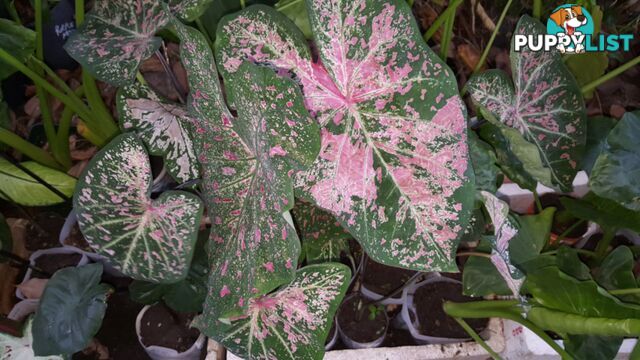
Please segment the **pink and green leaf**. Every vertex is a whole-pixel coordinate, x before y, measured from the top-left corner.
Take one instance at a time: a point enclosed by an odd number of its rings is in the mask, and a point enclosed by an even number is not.
[[[536,146],[541,159],[542,171],[532,175],[545,185],[570,191],[572,182],[579,168],[586,140],[586,112],[583,98],[578,85],[556,50],[535,52],[526,47],[519,52],[515,51],[513,45],[510,54],[513,83],[503,71],[491,70],[471,78],[466,86],[474,102],[481,106],[488,119],[504,127],[516,130],[523,139]],[[537,20],[525,15],[519,21],[514,34],[533,35],[546,34],[546,30]]]
[[[179,18],[187,22],[193,21],[201,16],[207,8],[214,0],[168,0],[168,4],[172,13],[173,13]]]
[[[199,157],[203,173],[202,186],[212,224],[210,242],[210,260],[213,265],[209,283],[209,292],[203,313],[210,319],[224,318],[244,313],[251,299],[269,292],[293,278],[300,250],[300,244],[295,230],[282,215],[294,206],[292,177],[295,173],[308,167],[317,156],[320,146],[318,126],[305,109],[301,92],[292,80],[277,76],[273,70],[246,62],[237,71],[226,79],[226,92],[235,99],[238,117],[231,116],[224,102],[219,87],[214,60],[203,37],[197,31],[177,24],[177,31],[182,40],[181,53],[189,78],[191,92],[189,106],[196,119],[197,148],[201,150]]]
[[[187,274],[193,253],[203,208],[201,200],[193,194],[181,191],[170,191],[163,193],[156,199],[151,198],[152,173],[147,151],[134,133],[127,133],[119,136],[102,149],[91,161],[79,180],[74,199],[74,207],[77,213],[80,228],[87,241],[95,251],[109,258],[117,268],[125,274],[135,279],[159,283],[172,283],[183,279]]]
[[[153,155],[163,156],[168,172],[180,183],[199,178],[199,166],[193,144],[191,130],[194,121],[188,114],[186,107],[162,99],[147,86],[135,83],[121,88],[117,97],[117,101],[121,127],[126,131],[134,130],[139,136]]]
[[[227,324],[217,324],[213,327],[204,316],[197,319],[198,327],[206,334],[215,339],[236,355],[252,360],[287,359],[322,359],[325,340],[331,327],[333,317],[347,289],[350,277],[350,270],[346,266],[336,263],[328,263],[308,266],[298,270],[292,282],[273,293],[251,300],[246,313],[233,319]]]
[[[295,185],[301,196],[335,215],[343,226],[359,241],[374,260],[390,265],[417,270],[456,270],[454,255],[458,242],[473,205],[472,171],[469,166],[464,105],[459,97],[454,75],[423,41],[406,1],[358,0],[354,1],[310,0],[306,2],[321,61],[313,62],[303,36],[290,20],[268,7],[255,6],[221,20],[217,37],[218,60],[225,79],[247,60],[276,67],[281,73],[291,73],[302,86],[306,105],[321,125],[322,151],[311,169],[298,175]]]

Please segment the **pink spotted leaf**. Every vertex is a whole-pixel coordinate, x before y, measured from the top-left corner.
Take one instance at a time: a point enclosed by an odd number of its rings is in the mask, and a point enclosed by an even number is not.
[[[327,263],[308,266],[298,270],[293,281],[276,292],[251,300],[247,311],[242,315],[230,320],[229,324],[212,324],[205,316],[195,320],[197,325],[203,332],[222,344],[233,353],[248,360],[269,359],[289,360],[304,359],[312,360],[323,358],[325,340],[331,327],[333,317],[347,289],[350,276],[349,268],[339,263]]]
[[[121,88],[117,97],[117,101],[121,127],[126,131],[134,130],[144,142],[151,154],[163,156],[168,172],[180,183],[199,178],[199,165],[195,153],[191,131],[193,120],[188,113],[186,107],[162,99],[147,86],[135,83]]]
[[[289,73],[302,85],[306,106],[320,123],[322,142],[320,155],[311,168],[297,176],[295,186],[301,196],[335,215],[342,225],[358,240],[373,259],[389,265],[418,270],[457,271],[454,254],[473,205],[472,171],[469,166],[464,105],[459,97],[454,75],[423,41],[406,1],[359,0],[349,1],[327,0],[307,0],[307,7],[320,58],[319,62],[313,62],[303,35],[288,18],[268,7],[254,6],[223,19],[219,25],[216,46],[220,69],[226,79],[246,60],[275,67],[283,74]]]
[[[127,133],[115,138],[92,159],[78,182],[74,198],[74,207],[76,211],[80,228],[88,243],[96,252],[109,258],[120,271],[134,279],[160,283],[173,283],[185,278],[192,258],[203,208],[201,200],[193,194],[181,191],[170,191],[162,193],[156,200],[151,198],[152,173],[148,154],[143,144],[134,133]]]
[[[556,50],[534,52],[527,47],[516,53],[513,44],[510,53],[513,83],[503,71],[493,70],[472,77],[467,84],[468,91],[474,101],[482,107],[488,119],[506,129],[513,129],[515,134],[507,131],[508,137],[518,136],[535,146],[540,157],[536,173],[530,173],[538,182],[570,192],[572,182],[579,168],[586,140],[586,112],[583,98],[577,83]],[[546,34],[546,29],[536,20],[526,15],[519,20],[514,34],[533,35]]]
[[[181,39],[181,52],[191,89],[189,108],[196,120],[196,141],[203,173],[202,187],[212,224],[210,240],[210,261],[213,267],[210,274],[209,291],[204,308],[205,317],[213,320],[241,314],[247,309],[251,299],[269,292],[293,278],[300,250],[300,243],[294,228],[282,215],[294,206],[292,177],[296,172],[309,166],[317,156],[320,145],[318,126],[305,109],[301,92],[293,81],[279,76],[271,69],[246,62],[225,82],[227,94],[235,99],[238,117],[232,117],[222,97],[214,60],[204,37],[195,30],[176,23],[177,32]]]

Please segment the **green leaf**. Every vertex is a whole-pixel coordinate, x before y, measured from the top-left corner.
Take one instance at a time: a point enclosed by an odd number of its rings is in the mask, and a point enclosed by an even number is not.
[[[615,201],[631,210],[640,211],[640,159],[638,155],[640,151],[640,117],[640,113],[626,113],[608,135],[604,147],[593,168],[590,179],[590,188],[596,194]]]
[[[497,159],[492,147],[488,144],[480,139],[474,131],[469,131],[469,145],[470,155],[474,170],[476,189],[489,191],[494,194],[497,190],[498,184],[498,178],[501,173],[497,165]]]
[[[173,13],[182,20],[189,22],[193,21],[201,16],[209,6],[214,0],[168,0],[168,4],[172,13]],[[219,3],[219,0],[215,1]]]
[[[518,233],[510,242],[509,246],[512,262],[518,266],[536,258],[544,248],[548,241],[555,212],[555,208],[550,207],[535,215],[518,216],[514,215],[519,225]]]
[[[535,179],[548,186],[570,191],[584,150],[586,113],[583,98],[578,85],[555,49],[549,52],[543,51],[534,52],[527,47],[516,53],[512,43],[510,57],[515,85],[511,83],[506,74],[496,70],[489,71],[472,77],[466,85],[474,101],[492,115],[489,119],[504,127],[515,129],[524,139],[535,146],[550,177],[535,173],[531,174]],[[537,20],[525,15],[519,21],[514,34],[535,35],[546,34],[546,30]]]
[[[322,359],[325,340],[331,327],[334,315],[347,289],[351,271],[342,264],[328,263],[308,266],[298,270],[292,282],[275,293],[251,300],[247,311],[244,315],[232,320],[229,324],[218,324],[214,326],[207,317],[200,317],[194,321],[203,332],[222,344],[230,351],[240,357],[253,360],[260,359],[291,359]],[[215,331],[221,328],[224,331]]]
[[[307,39],[311,39],[313,36],[313,34],[310,23],[307,8],[304,0],[280,0],[275,4],[275,8],[294,22],[296,25],[302,32]]]
[[[596,222],[602,227],[613,229],[629,229],[640,233],[640,212],[633,211],[626,208],[611,200],[600,197],[591,192],[580,199],[575,199],[564,197],[560,200],[563,206],[574,216],[580,219]]]
[[[617,122],[615,119],[603,116],[596,116],[587,118],[587,136],[585,152],[582,164],[582,169],[586,171],[589,175],[591,173],[596,160],[601,153],[606,142],[606,138]]]
[[[32,331],[33,333],[33,316],[30,316],[25,323],[22,330],[23,336],[18,338],[0,331],[0,349],[2,349],[1,355],[3,360],[62,360],[66,359],[62,355],[44,356],[35,356],[32,346],[33,340]]]
[[[96,252],[109,258],[120,271],[134,279],[165,283],[177,282],[186,276],[193,253],[203,208],[201,200],[193,194],[181,191],[170,191],[162,193],[157,199],[151,199],[152,174],[148,154],[141,141],[132,132],[118,136],[108,144],[91,160],[80,179],[74,199],[74,207],[76,211],[80,228],[87,241]]]
[[[215,39],[217,29],[219,22],[224,16],[242,10],[242,3],[238,0],[216,0],[215,6],[209,6],[201,18],[202,24],[210,38]],[[244,0],[246,7],[257,4],[274,5],[278,0]]]
[[[608,290],[622,289],[637,288],[638,286],[633,270],[635,263],[633,254],[627,246],[621,246],[614,249],[602,262],[599,267],[594,270],[594,278],[598,284]],[[618,295],[623,301],[638,303],[640,302],[640,297],[636,294]]]
[[[614,359],[624,339],[623,337],[611,337],[587,335],[570,335],[564,341],[565,350],[577,359],[602,360],[609,360]]]
[[[30,206],[47,206],[62,203],[64,200],[32,177],[5,159],[0,158],[0,198],[6,200],[5,195],[12,201],[21,205]],[[69,197],[73,195],[76,184],[76,179],[60,171],[52,169],[31,161],[27,161],[20,164],[35,174],[65,195]]]
[[[291,212],[298,228],[304,252],[308,263],[323,262],[340,261],[341,253],[349,253],[349,247],[347,239],[351,237],[349,233],[340,226],[339,222],[330,214],[316,207],[311,204],[297,199],[295,205]]]
[[[332,213],[359,242],[373,260],[387,265],[422,271],[456,271],[455,250],[473,209],[474,194],[472,169],[469,163],[464,105],[460,98],[453,72],[424,42],[406,0],[361,0],[346,1],[315,0],[306,2],[320,60],[314,63],[303,35],[292,21],[270,7],[254,6],[224,18],[219,26],[216,47],[221,72],[226,79],[247,59],[293,73],[302,86],[307,108],[314,114],[321,126],[322,150],[313,167],[295,177],[296,194]]]
[[[8,252],[13,252],[13,244],[11,230],[9,226],[6,221],[5,217],[0,212],[0,250]],[[8,259],[3,256],[0,256],[0,263],[6,262]]]
[[[36,34],[35,32],[8,19],[0,18],[0,48],[8,53],[19,61],[23,63],[35,52],[35,40]],[[7,64],[0,60],[0,80],[6,79],[17,70],[14,67]]]
[[[566,65],[573,75],[580,87],[590,83],[595,80],[599,79],[607,71],[609,60],[606,52],[589,52],[591,53],[574,54],[570,55],[566,61]],[[595,89],[584,94],[584,99],[592,99]]]
[[[87,14],[85,21],[67,40],[64,47],[66,51],[88,71],[101,80],[119,86],[133,82],[141,62],[154,53],[160,47],[161,39],[155,36],[156,32],[164,27],[170,19],[170,15],[159,0],[140,0],[136,1],[122,0],[97,0],[92,11]]]
[[[225,105],[215,69],[215,63],[205,40],[197,31],[176,23],[176,28],[181,40],[182,59],[188,74],[191,92],[189,109],[198,121],[197,127],[199,156],[203,171],[203,191],[209,207],[209,216],[212,221],[210,248],[210,262],[214,264],[209,281],[209,294],[204,309],[205,316],[212,319],[242,314],[247,307],[251,298],[265,294],[293,278],[300,249],[300,244],[294,228],[282,215],[294,206],[292,177],[294,173],[309,166],[317,156],[320,145],[318,127],[305,109],[298,85],[290,79],[277,76],[273,70],[248,63],[243,64],[236,73],[226,78],[226,93],[237,101],[238,117],[234,118]]]
[[[48,282],[39,303],[33,322],[33,345],[34,353],[39,356],[61,354],[71,354],[86,348],[99,329],[107,307],[107,295],[111,290],[110,286],[99,283],[103,269],[102,264],[97,263],[78,267],[71,267],[62,269],[56,272]]]
[[[559,269],[563,272],[579,280],[588,280],[592,279],[589,267],[584,264],[580,259],[577,252],[572,248],[565,246],[558,248],[556,258],[556,263]]]
[[[162,99],[147,86],[136,83],[121,88],[117,97],[117,101],[121,127],[125,131],[134,130],[144,142],[151,154],[163,156],[168,171],[180,184],[199,177],[199,166],[193,146],[191,131],[194,120],[188,115],[186,107]]]

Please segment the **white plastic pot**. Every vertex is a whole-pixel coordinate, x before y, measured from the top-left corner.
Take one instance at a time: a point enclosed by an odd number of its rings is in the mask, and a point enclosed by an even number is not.
[[[9,319],[21,322],[25,319],[31,314],[36,312],[39,304],[39,299],[27,299],[16,303],[12,309],[7,316]]]
[[[442,276],[437,273],[433,273],[424,280],[407,286],[403,291],[404,303],[400,314],[405,324],[415,341],[420,344],[444,344],[464,342],[469,340],[471,338],[451,338],[428,336],[420,333],[418,329],[419,328],[418,319],[413,301],[415,291],[420,287],[429,283],[444,282],[456,283],[462,285],[461,281]],[[410,316],[410,312],[413,316],[413,320]]]
[[[338,332],[337,325],[335,325],[333,334],[330,333],[329,336],[331,336],[330,340],[325,344],[325,351],[328,351],[332,349],[335,345],[339,336]]]
[[[81,258],[76,267],[78,267],[86,264],[89,262],[89,258],[80,250],[74,247],[68,246],[63,246],[63,247],[40,250],[33,252],[29,259],[30,265],[34,266],[36,259],[42,256],[60,254],[80,254]],[[30,267],[26,273],[24,278],[21,284],[26,283],[32,276],[33,271]],[[26,298],[19,288],[16,288],[16,297],[24,301]]]
[[[380,336],[380,337],[370,342],[365,343],[359,342],[351,338],[342,330],[340,326],[339,315],[340,310],[339,308],[335,318],[336,325],[336,329],[344,345],[351,349],[359,349],[376,348],[384,342],[389,326],[389,320],[385,310],[384,314],[386,321],[386,326],[384,332]],[[348,296],[344,300],[345,302],[349,299],[359,294],[355,293]]]
[[[180,353],[174,349],[153,345],[148,347],[142,342],[141,333],[141,322],[145,312],[152,306],[148,305],[141,309],[137,316],[135,326],[137,336],[139,342],[151,359],[156,360],[196,360],[200,359],[201,352],[206,343],[206,336],[201,333],[200,335],[191,347],[187,351]]]
[[[384,296],[374,291],[369,289],[363,284],[361,286],[361,292],[364,297],[371,300],[376,301],[383,298]],[[379,303],[382,305],[386,305],[393,304],[400,305],[404,303],[404,297],[402,293],[401,293],[399,298],[392,297],[387,299]]]

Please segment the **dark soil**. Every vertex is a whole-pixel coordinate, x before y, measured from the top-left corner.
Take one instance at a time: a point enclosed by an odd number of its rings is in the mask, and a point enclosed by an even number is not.
[[[99,331],[95,337],[104,345],[109,349],[109,358],[116,360],[146,360],[150,359],[138,341],[135,329],[135,323],[137,315],[144,305],[131,301],[129,292],[116,292],[109,297],[106,313]],[[73,360],[94,360],[96,357],[79,353],[73,355]]]
[[[45,273],[53,275],[57,271],[64,268],[69,267],[74,267],[78,264],[82,257],[82,255],[77,253],[73,253],[69,254],[50,254],[39,256],[35,261],[35,267],[44,271]],[[34,272],[33,278],[49,278],[52,276],[41,274]]]
[[[370,317],[370,312],[368,309],[367,300],[356,294],[342,303],[338,311],[338,319],[341,330],[350,338],[355,341],[362,343],[367,343],[377,340],[384,333],[388,326],[386,315],[383,311],[378,312],[373,320]],[[359,304],[363,307],[358,311]]]
[[[540,202],[543,209],[550,207],[555,207],[556,209],[551,230],[552,233],[558,235],[562,234],[573,225],[580,220],[574,217],[566,211],[560,200],[561,199],[568,196],[562,196],[558,194],[550,193],[540,196]],[[575,228],[566,235],[566,238],[576,238],[581,236],[588,230],[588,224],[585,220],[583,223]]]
[[[150,307],[145,313],[141,322],[141,334],[142,342],[147,346],[155,345],[174,349],[180,352],[187,351],[195,342],[201,333],[198,330],[189,326],[193,318],[197,314],[178,313],[161,304],[157,304]]]
[[[414,271],[384,265],[368,259],[366,263],[366,267],[363,279],[363,284],[366,288],[379,294],[385,296],[404,285],[415,273]],[[400,293],[392,298],[400,298],[402,294]]]
[[[420,333],[428,336],[454,338],[468,338],[469,336],[465,330],[452,318],[445,314],[442,306],[445,301],[464,302],[472,302],[476,299],[462,295],[462,285],[457,283],[445,282],[436,282],[427,284],[417,289],[414,295],[414,302],[418,318]],[[467,322],[476,332],[481,332],[486,326],[488,319],[468,319]]]
[[[43,212],[35,215],[32,222],[30,222],[26,229],[25,246],[28,250],[33,251],[57,247],[60,247],[59,239],[59,235],[65,221],[65,218],[58,214],[53,212]]]
[[[71,230],[64,242],[65,245],[72,246],[88,252],[94,252],[90,246],[85,239],[81,232],[77,223],[71,228]]]
[[[610,246],[614,248],[621,246],[632,246],[634,245],[632,241],[626,237],[622,235],[616,235],[611,241]],[[598,243],[603,237],[603,233],[599,233],[591,236],[582,248],[586,250],[592,251],[596,249]]]

